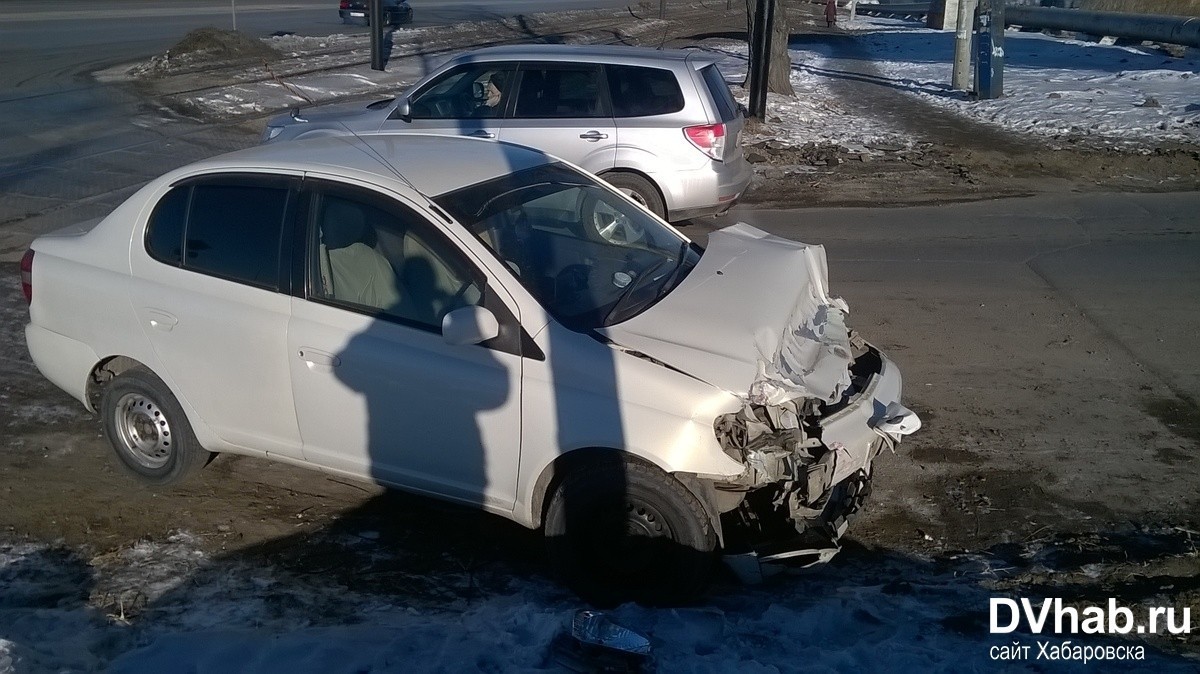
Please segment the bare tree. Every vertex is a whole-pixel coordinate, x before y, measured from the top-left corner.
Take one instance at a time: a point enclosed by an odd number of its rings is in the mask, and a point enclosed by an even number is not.
[[[755,5],[759,2],[773,2],[773,15],[770,29],[771,35],[767,86],[769,92],[791,96],[796,95],[790,82],[791,64],[788,48],[788,41],[790,35],[787,18],[782,0],[746,0],[746,20],[748,40],[753,40],[754,34]],[[750,59],[750,68],[756,67],[753,58]],[[746,85],[749,85],[750,73],[748,67]],[[752,56],[755,51],[752,44],[749,52]]]

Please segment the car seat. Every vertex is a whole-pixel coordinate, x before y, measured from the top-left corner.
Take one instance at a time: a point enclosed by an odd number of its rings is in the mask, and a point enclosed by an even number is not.
[[[320,254],[321,280],[324,296],[358,305],[387,310],[398,305],[401,298],[394,269],[386,257],[373,248],[374,231],[368,224],[360,206],[330,197],[325,203],[321,229]]]

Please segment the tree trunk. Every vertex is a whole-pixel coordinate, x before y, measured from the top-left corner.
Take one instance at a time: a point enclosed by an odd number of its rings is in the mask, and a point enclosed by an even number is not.
[[[771,47],[767,86],[769,92],[791,96],[796,95],[790,82],[791,64],[788,48],[788,41],[790,34],[788,23],[782,0],[746,0],[747,39],[754,39],[754,24],[755,4],[760,1],[774,3],[774,14],[771,29]],[[746,87],[751,79],[749,71],[755,64],[751,61],[747,74]],[[752,44],[749,53],[755,53]]]

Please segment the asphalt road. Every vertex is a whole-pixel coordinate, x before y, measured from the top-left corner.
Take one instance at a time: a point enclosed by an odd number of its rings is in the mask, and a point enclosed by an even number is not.
[[[245,137],[229,142],[213,141],[208,127],[177,118],[149,106],[121,85],[94,81],[92,72],[162,53],[193,29],[206,26],[232,28],[236,11],[238,30],[261,37],[280,31],[306,35],[366,32],[365,25],[343,25],[336,12],[337,0],[171,0],[56,0],[52,1],[3,0],[0,9],[0,260],[11,260],[32,234],[105,212],[127,194],[127,188],[178,165],[237,148],[253,142]],[[425,26],[538,12],[627,5],[613,0],[477,0],[421,3],[414,3],[414,26]]]

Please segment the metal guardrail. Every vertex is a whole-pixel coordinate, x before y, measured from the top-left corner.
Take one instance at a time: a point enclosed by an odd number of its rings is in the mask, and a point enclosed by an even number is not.
[[[922,17],[928,14],[931,6],[930,1],[920,3],[892,4],[856,4],[856,10],[858,14],[889,16],[903,16]]]
[[[1052,29],[1189,46],[1200,47],[1200,18],[1191,17],[1092,11],[1008,4],[1005,9],[1005,24],[1038,29]],[[857,4],[857,13],[875,15],[924,17],[930,12],[932,2],[895,4]]]
[[[1008,6],[1005,10],[1005,25],[1017,25],[1030,28],[1064,30],[1098,35],[1200,47],[1200,18],[1172,16],[1162,16],[1022,6]]]

